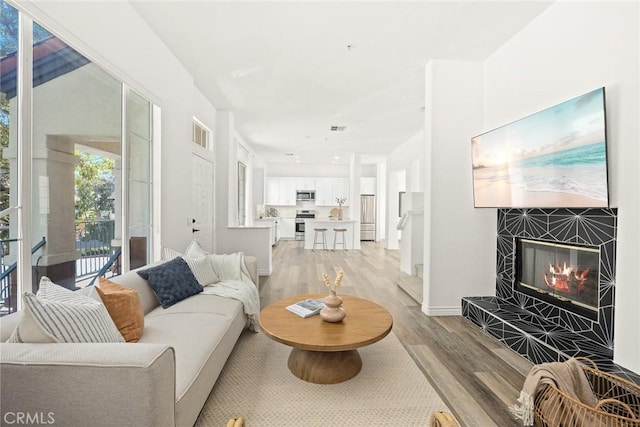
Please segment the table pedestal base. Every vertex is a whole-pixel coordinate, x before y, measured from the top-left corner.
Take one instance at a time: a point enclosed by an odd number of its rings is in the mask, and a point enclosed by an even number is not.
[[[362,360],[357,350],[353,350],[332,352],[321,352],[304,350],[293,348],[289,356],[288,362],[288,366],[290,370],[296,377],[309,382],[320,384],[333,384],[342,382],[350,379],[354,377],[360,372],[362,365]]]

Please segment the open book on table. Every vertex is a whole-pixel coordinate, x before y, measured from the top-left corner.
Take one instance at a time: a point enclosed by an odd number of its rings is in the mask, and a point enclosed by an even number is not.
[[[300,301],[292,305],[286,306],[286,309],[296,314],[301,317],[305,318],[319,313],[320,311],[325,305],[322,299],[305,299],[307,300]]]

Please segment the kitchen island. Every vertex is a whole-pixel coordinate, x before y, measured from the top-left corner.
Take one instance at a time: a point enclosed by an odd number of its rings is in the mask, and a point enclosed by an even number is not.
[[[314,237],[314,228],[326,228],[326,248],[332,251],[335,234],[334,229],[339,228],[346,229],[345,236],[346,249],[352,250],[355,245],[355,239],[359,237],[359,229],[357,233],[353,233],[357,222],[354,220],[341,220],[319,219],[305,219],[305,232],[304,249],[313,249]],[[340,243],[342,240],[340,235],[338,235],[338,243],[336,249],[341,251],[342,247]],[[317,245],[315,250],[322,249],[322,245]]]

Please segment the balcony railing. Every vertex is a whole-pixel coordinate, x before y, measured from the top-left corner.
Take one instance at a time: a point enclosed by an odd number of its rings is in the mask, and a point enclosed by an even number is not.
[[[16,284],[12,282],[12,273],[17,269],[17,261],[7,266],[5,263],[5,255],[8,251],[8,245],[13,242],[17,242],[17,239],[6,239],[4,240],[0,240],[0,309],[0,316],[14,312],[16,310],[15,295],[14,295]],[[32,247],[31,252],[32,256],[35,253],[46,244],[46,238],[44,237]]]
[[[76,281],[81,281],[99,272],[107,263],[113,252],[111,242],[115,236],[115,222],[112,220],[95,220],[93,221],[76,221],[76,249],[80,251],[81,255],[76,262]]]
[[[93,284],[98,276],[115,275],[119,274],[119,264],[120,248],[112,248],[111,244],[115,234],[115,224],[113,220],[97,220],[93,221],[76,221],[75,232],[76,249],[80,251],[80,257],[76,261],[76,286],[81,287]],[[0,316],[11,313],[15,311],[15,297],[16,284],[12,282],[12,274],[17,268],[16,261],[9,265],[4,264],[9,253],[9,244],[18,241],[14,239],[0,240]],[[47,243],[45,237],[32,248],[31,254],[34,254]]]

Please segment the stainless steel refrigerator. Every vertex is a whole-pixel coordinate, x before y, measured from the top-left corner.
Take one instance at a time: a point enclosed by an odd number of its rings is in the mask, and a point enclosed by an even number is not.
[[[360,222],[361,226],[360,235],[360,240],[364,241],[368,240],[375,241],[376,227],[376,206],[375,195],[361,195],[361,201]]]

